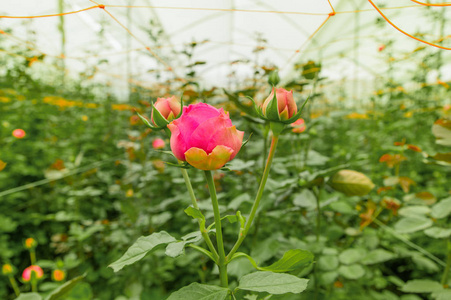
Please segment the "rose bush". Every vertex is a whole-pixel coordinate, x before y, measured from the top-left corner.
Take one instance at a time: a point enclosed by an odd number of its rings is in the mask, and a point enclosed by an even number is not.
[[[226,163],[235,157],[241,148],[244,132],[238,130],[233,126],[228,114],[222,109],[217,109],[209,104],[202,103],[184,107],[181,117],[171,122],[168,126],[171,132],[170,147],[176,158],[182,161],[186,161],[194,167],[203,170],[213,170],[221,168]]]

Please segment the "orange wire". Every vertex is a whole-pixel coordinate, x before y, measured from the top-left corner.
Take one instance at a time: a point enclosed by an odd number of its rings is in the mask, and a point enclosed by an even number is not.
[[[426,44],[431,46],[446,50],[451,50],[451,48],[446,47],[432,43],[426,41],[422,39],[416,37],[404,31],[398,27],[386,17],[378,7],[374,4],[372,0],[368,0],[370,3],[379,13],[387,22],[397,30],[407,36],[418,41]]]
[[[439,3],[435,4],[425,3],[418,1],[414,0],[410,0],[413,2],[424,6],[431,6],[442,7],[451,6],[451,3]]]
[[[285,64],[281,69],[284,69],[291,61],[303,48],[309,41],[313,39],[313,38],[326,23],[331,18],[332,14],[329,14],[325,20],[322,23],[308,38],[301,46],[301,47],[297,49],[293,55],[289,58]]]
[[[332,10],[332,12],[335,16],[335,12],[334,8],[331,3],[330,0],[327,0]]]
[[[128,34],[129,34],[136,40],[146,48],[151,54],[156,59],[161,63],[166,66],[168,70],[174,72],[171,66],[159,57],[156,53],[152,51],[150,47],[146,46],[146,44],[140,39],[135,35],[124,25],[106,9],[104,8],[103,10],[124,29],[126,30]]]
[[[145,5],[141,6],[121,5],[108,5],[108,7],[129,8],[148,8],[163,9],[186,10],[191,10],[212,11],[235,12],[261,13],[287,14],[310,15],[328,15],[325,13],[311,13],[307,12],[289,11],[283,11],[261,10],[239,9],[216,8],[191,7],[177,7],[157,6]]]
[[[0,18],[9,18],[13,19],[26,18],[40,18],[49,17],[62,16],[66,15],[73,14],[89,10],[96,8],[99,8],[99,6],[92,6],[87,8],[75,11],[68,12],[56,14],[43,15],[35,16],[0,16]]]

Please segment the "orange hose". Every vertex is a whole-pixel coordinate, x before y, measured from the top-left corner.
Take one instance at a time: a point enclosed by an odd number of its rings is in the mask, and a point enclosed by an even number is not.
[[[438,7],[442,7],[451,6],[451,3],[439,3],[435,4],[425,3],[418,1],[414,0],[410,0],[413,2],[424,6]]]
[[[386,17],[378,7],[374,4],[372,0],[368,0],[370,3],[379,13],[390,25],[400,32],[409,37],[425,44],[442,49],[447,50],[451,50],[451,48],[446,47],[432,43],[426,41],[416,37],[404,31],[398,27]]]

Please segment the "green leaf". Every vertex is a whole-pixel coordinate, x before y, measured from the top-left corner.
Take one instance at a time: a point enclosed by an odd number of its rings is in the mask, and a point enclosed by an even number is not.
[[[227,90],[223,89],[224,92],[227,96],[229,100],[235,104],[238,108],[238,109],[247,114],[252,116],[256,116],[258,115],[254,109],[254,107],[252,106],[255,105],[253,99],[251,98],[253,103],[253,105],[249,106],[246,105],[242,103],[239,99],[239,97],[228,92]]]
[[[176,239],[168,234],[167,232],[163,231],[162,232],[154,233],[149,236],[144,237],[140,237],[126,252],[120,259],[109,265],[116,272],[120,270],[124,267],[128,265],[132,264],[142,259],[147,254],[156,250],[160,246],[166,245],[172,243],[176,241]]]
[[[167,300],[221,300],[226,299],[229,293],[229,289],[221,287],[196,283],[193,283],[171,294]]]
[[[235,253],[232,258],[231,261],[237,258],[242,257],[247,258],[256,269],[262,271],[268,271],[276,273],[281,273],[288,272],[304,268],[309,265],[313,262],[314,257],[312,253],[306,250],[298,249],[292,249],[285,252],[282,258],[276,262],[269,266],[265,267],[259,267],[253,258],[248,255],[244,253],[240,252]]]
[[[191,206],[188,207],[188,208],[184,210],[185,213],[193,218],[200,220],[200,223],[201,229],[204,229],[205,227],[206,220],[204,216],[200,210]]]
[[[436,138],[436,143],[442,145],[447,146],[451,146],[451,121],[449,121],[445,119],[440,119],[436,121],[432,127],[432,132],[433,134]]]
[[[183,254],[184,252],[185,247],[189,244],[195,243],[201,240],[202,239],[202,235],[200,231],[196,231],[188,234],[183,237],[182,236],[182,241],[171,243],[167,245],[165,253],[166,255],[174,258],[179,256]]]
[[[280,118],[278,106],[278,101],[276,96],[277,94],[275,90],[275,88],[273,88],[273,93],[274,91],[273,97],[269,102],[265,110],[265,115],[268,120],[273,121],[280,121]]]
[[[253,272],[255,273],[248,274],[242,277],[239,281],[238,289],[259,292],[266,292],[272,294],[300,293],[306,289],[308,281],[308,279],[302,279],[292,275],[280,273],[266,272]]]
[[[390,252],[383,249],[375,249],[367,254],[361,262],[366,265],[374,264],[384,262],[392,259],[396,256],[394,254]]]
[[[324,256],[320,256],[317,262],[318,267],[320,270],[329,271],[334,271],[338,268],[339,262],[338,257],[334,255],[322,255]]]
[[[451,215],[451,197],[449,197],[447,198],[442,200],[436,204],[432,207],[431,216],[437,219],[441,219],[447,217],[450,213]]]
[[[440,239],[445,238],[449,238],[447,237],[451,236],[451,229],[448,229],[436,227],[432,227],[427,229],[423,232],[428,236],[434,238]]]
[[[348,196],[363,196],[368,194],[375,186],[374,184],[365,174],[351,170],[341,170],[334,175],[333,175],[329,182],[329,185],[336,190],[343,193]]]
[[[361,260],[365,255],[366,254],[364,250],[362,249],[357,249],[351,248],[345,250],[339,255],[339,259],[342,264],[353,264]]]
[[[420,216],[423,216],[429,213],[430,213],[431,209],[429,207],[425,206],[417,205],[419,206],[409,206],[399,209],[398,213],[401,217],[402,216],[408,217],[414,215]]]
[[[281,272],[288,272],[303,268],[311,264],[314,258],[313,254],[309,251],[300,249],[292,249],[285,252],[282,258],[268,267],[263,267],[258,269],[265,271],[269,271],[278,273]]]
[[[397,222],[394,226],[394,229],[399,233],[412,233],[421,230],[425,229],[432,226],[433,222],[428,218],[417,216],[413,216],[411,217],[403,218]]]
[[[403,292],[412,293],[429,293],[443,290],[443,286],[438,282],[430,280],[425,280],[422,279],[418,280],[411,280],[406,283],[401,289]]]
[[[42,297],[37,293],[21,293],[19,297],[16,298],[16,300],[42,300]]]
[[[65,283],[51,293],[46,297],[46,300],[62,300],[66,299],[68,295],[72,290],[79,282],[83,280],[86,275],[87,274],[83,274],[85,275],[79,276]]]
[[[296,194],[293,200],[293,204],[296,206],[303,207],[308,209],[312,209],[316,208],[316,198],[312,191],[308,189],[303,189],[300,193]]]
[[[156,129],[158,128],[150,124],[150,122],[140,114],[137,112],[136,112],[139,117],[144,123],[146,125],[150,128],[152,129]]]
[[[344,277],[348,279],[355,280],[360,278],[365,275],[365,270],[361,265],[357,264],[352,264],[354,265],[343,265],[339,267],[338,272]]]
[[[165,128],[169,122],[166,118],[164,118],[160,112],[155,107],[153,103],[152,104],[152,108],[153,120],[156,125],[160,128]]]

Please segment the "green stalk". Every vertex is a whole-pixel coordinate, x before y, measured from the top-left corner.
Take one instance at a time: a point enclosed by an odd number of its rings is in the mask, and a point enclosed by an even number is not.
[[[448,251],[447,256],[446,266],[443,273],[441,281],[441,283],[444,287],[447,284],[449,276],[449,274],[451,266],[451,242],[449,239],[447,242],[447,247]]]
[[[199,209],[195,195],[189,177],[188,173],[186,169],[181,168],[182,175],[185,181],[185,183],[187,188],[194,208]],[[215,259],[218,260],[219,258],[218,252],[216,250],[205,228],[202,224],[200,220],[198,220],[200,230],[203,237],[208,247],[212,253]]]
[[[207,182],[209,190],[213,208],[215,223],[216,232],[217,244],[219,255],[218,265],[219,271],[220,276],[221,286],[226,288],[228,287],[228,283],[227,268],[224,247],[223,241],[221,220],[219,208],[214,181],[211,171],[205,171],[205,175]]]
[[[318,188],[318,187],[315,186],[313,190],[315,195],[317,208],[317,220],[316,237],[316,241],[319,242],[320,236],[321,215],[320,198],[320,192]]]
[[[34,265],[36,264],[36,254],[34,249],[30,249],[30,256],[31,264]]]
[[[244,230],[241,232],[239,237],[232,249],[226,257],[227,261],[230,261],[233,256],[240,246],[244,240],[249,230],[257,211],[259,204],[261,200],[268,176],[277,145],[279,136],[273,136],[272,138],[271,145],[268,156],[264,171],[257,194],[252,207],[251,212],[246,222]]]
[[[193,207],[199,210],[199,208],[197,202],[191,182],[188,173],[186,169],[180,168],[183,177],[185,182],[185,184],[189,193],[190,197]],[[219,258],[218,252],[216,250],[205,228],[202,224],[200,220],[198,220],[199,227],[203,238],[204,239],[214,258],[217,261]],[[170,139],[171,136],[171,131],[166,127],[165,126],[164,130],[166,134],[167,134]],[[181,160],[177,162],[181,163]]]
[[[14,277],[12,275],[8,276],[9,278],[9,280],[17,297],[20,295],[20,291],[16,281]]]

